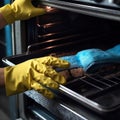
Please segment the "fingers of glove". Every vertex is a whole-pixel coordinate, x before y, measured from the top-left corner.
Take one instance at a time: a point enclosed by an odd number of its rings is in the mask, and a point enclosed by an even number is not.
[[[65,84],[66,82],[66,81],[65,77],[61,75],[59,73],[50,77],[55,81],[60,84]]]
[[[31,88],[37,91],[43,95],[44,96],[51,99],[54,97],[54,94],[49,90],[37,82],[36,81],[32,81],[31,86]]]
[[[44,64],[37,62],[39,61],[33,60],[32,59],[31,66],[33,69],[30,70],[35,70],[39,72],[40,73],[45,73],[43,74],[47,73],[51,74],[55,74],[55,73],[51,66],[48,66]]]
[[[57,73],[52,67],[53,66],[48,66],[44,64],[38,63],[37,61],[33,61],[32,64],[31,64],[33,69],[31,69],[31,70],[39,71],[37,72],[42,73],[46,75],[46,76],[50,76],[50,77],[58,74]],[[33,71],[33,72],[34,72],[35,71]]]
[[[31,75],[32,79],[47,87],[53,88],[54,89],[58,89],[59,86],[58,83],[53,80],[51,80],[53,79],[49,77],[42,73],[40,73],[36,71],[33,69],[31,73]]]
[[[11,4],[13,5],[15,5],[22,6],[20,5],[25,6],[32,6],[32,1],[35,1],[33,0],[14,0],[15,1]]]
[[[42,8],[33,7],[35,6],[31,3],[35,1],[36,2],[35,0],[25,0],[25,5],[29,10],[29,15],[32,17],[39,15],[42,15],[46,13],[46,10]]]
[[[48,65],[56,67],[66,68],[70,66],[69,62],[68,62],[64,60],[62,60],[58,58],[51,56],[46,56],[48,57],[38,58],[36,59],[38,62]]]
[[[49,86],[47,87],[58,88],[58,84],[57,86],[56,82],[60,84],[65,84],[66,82],[65,78],[63,78],[65,77],[61,75],[55,71],[55,70],[48,66],[42,65],[41,69],[40,70],[38,71],[34,70],[36,69],[30,69],[33,71],[30,73],[33,73],[32,77],[33,76],[35,77],[32,79],[35,79],[39,81],[40,80],[43,84],[44,82],[44,86],[45,85]],[[44,67],[44,70],[42,70],[43,69]]]
[[[46,12],[45,9],[41,8],[38,8],[34,7],[31,0],[15,0],[11,5],[11,6],[14,11],[18,11],[18,9],[20,13],[25,13],[23,14],[29,17],[34,17],[35,16],[44,14]]]
[[[43,75],[41,75],[39,80],[37,80],[46,86],[54,89],[58,89],[60,83],[61,84],[65,84],[66,82],[65,78],[64,77],[59,75],[60,76],[57,75],[52,78],[53,77],[47,77]]]
[[[65,78],[63,77],[65,76],[63,76],[58,73],[53,69],[51,68],[53,67],[46,66],[47,69],[46,70],[45,72],[44,70],[44,74],[49,77],[53,80],[60,84],[65,84],[66,82]]]
[[[42,8],[34,8],[32,11],[32,17],[39,15],[42,15],[46,13],[46,10]]]

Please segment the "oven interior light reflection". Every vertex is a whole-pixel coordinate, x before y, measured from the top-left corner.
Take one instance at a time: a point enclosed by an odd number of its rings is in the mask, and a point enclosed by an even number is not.
[[[49,12],[53,10],[53,8],[49,6],[46,6],[46,11]]]

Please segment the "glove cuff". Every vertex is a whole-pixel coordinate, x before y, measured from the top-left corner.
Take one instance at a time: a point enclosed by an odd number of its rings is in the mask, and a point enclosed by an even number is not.
[[[0,8],[0,12],[8,24],[10,24],[14,22],[15,20],[14,13],[12,9],[11,8],[10,4],[8,4]]]
[[[19,76],[18,79],[15,79],[14,77],[15,75],[13,71],[14,71],[14,67],[8,66],[9,67],[5,67],[4,70],[4,75],[5,83],[6,95],[8,96],[13,95],[26,91],[27,89],[23,84],[22,86],[22,82],[20,81],[19,80]]]

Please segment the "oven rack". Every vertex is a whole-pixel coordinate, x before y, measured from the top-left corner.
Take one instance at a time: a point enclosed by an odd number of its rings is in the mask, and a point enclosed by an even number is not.
[[[115,93],[117,92],[115,91],[119,91],[120,85],[120,72],[116,72],[118,73],[113,73],[105,75],[96,73],[97,74],[85,74],[84,76],[73,80],[66,85],[64,86],[61,85],[60,88],[61,93],[65,95],[79,103],[84,105],[89,108],[98,112],[99,113],[107,113],[116,110],[120,107],[119,97],[120,95]],[[115,101],[112,101],[113,100]]]

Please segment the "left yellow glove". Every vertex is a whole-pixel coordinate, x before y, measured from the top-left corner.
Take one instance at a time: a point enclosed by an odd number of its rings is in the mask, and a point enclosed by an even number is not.
[[[8,95],[12,95],[23,92],[27,90],[33,89],[39,92],[43,95],[48,98],[53,98],[54,94],[49,90],[50,88],[54,89],[58,89],[59,88],[59,84],[64,84],[66,81],[64,77],[55,71],[52,67],[59,67],[64,68],[69,67],[70,64],[66,61],[50,56],[46,56],[48,57],[43,57],[29,60],[19,64],[15,66],[11,66],[7,67],[4,68],[4,74],[5,80],[6,94]]]
[[[7,23],[10,24],[17,20],[25,20],[39,15],[43,15],[45,13],[45,9],[41,8],[37,8],[33,6],[31,2],[33,0],[16,0],[11,4],[12,5],[8,4],[0,8],[0,12],[3,16]]]

